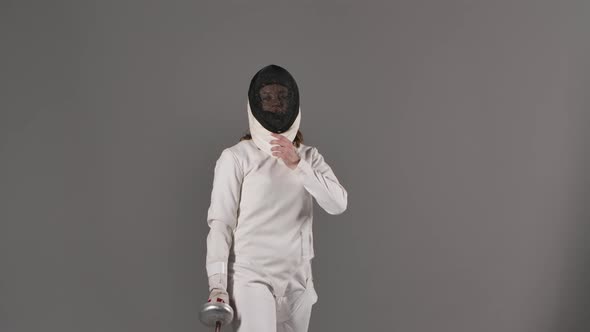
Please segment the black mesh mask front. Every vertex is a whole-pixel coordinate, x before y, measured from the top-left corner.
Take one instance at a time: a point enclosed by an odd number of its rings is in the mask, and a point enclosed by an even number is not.
[[[256,73],[251,81],[248,93],[249,102],[253,115],[262,126],[268,130],[275,133],[281,133],[286,131],[291,127],[298,115],[299,111],[299,93],[297,85],[294,79],[286,69],[276,65],[270,65],[263,68]]]

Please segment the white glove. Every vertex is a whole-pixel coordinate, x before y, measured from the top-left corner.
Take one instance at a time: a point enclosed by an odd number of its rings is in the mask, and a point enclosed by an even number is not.
[[[213,291],[211,290],[216,289],[226,290],[227,288],[227,275],[223,273],[218,273],[213,275],[208,278],[209,287],[209,291]]]
[[[209,298],[207,302],[211,302],[215,303],[218,302],[222,302],[228,304],[229,304],[229,297],[228,293],[224,290],[215,288],[210,293]]]

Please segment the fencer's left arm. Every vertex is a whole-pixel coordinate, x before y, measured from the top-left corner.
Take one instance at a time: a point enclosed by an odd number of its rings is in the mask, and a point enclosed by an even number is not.
[[[347,207],[347,191],[339,182],[332,169],[324,159],[317,149],[314,146],[311,150],[311,163],[303,158],[298,162],[297,166],[294,170],[302,180],[305,188],[316,200],[319,205],[328,213],[334,215],[343,213]]]

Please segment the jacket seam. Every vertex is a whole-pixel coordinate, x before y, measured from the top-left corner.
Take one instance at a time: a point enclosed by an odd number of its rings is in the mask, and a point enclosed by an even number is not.
[[[244,174],[244,171],[242,166],[234,152],[230,149],[227,150],[231,153],[231,154],[235,162],[239,167],[243,177]]]

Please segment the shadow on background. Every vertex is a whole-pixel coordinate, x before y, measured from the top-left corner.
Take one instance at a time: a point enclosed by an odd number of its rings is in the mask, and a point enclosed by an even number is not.
[[[573,185],[573,207],[574,227],[567,257],[569,267],[565,272],[562,299],[552,331],[558,332],[585,332],[590,331],[590,212],[590,99],[589,93],[590,89],[590,45],[587,40],[581,39],[583,51],[577,53],[570,73],[576,78],[568,91],[568,105],[575,115],[578,121],[576,127],[578,135],[576,137],[577,157],[576,172]],[[575,31],[589,31],[582,26],[586,23],[587,19],[578,21],[579,25]],[[585,7],[580,16],[588,16],[589,5]]]

